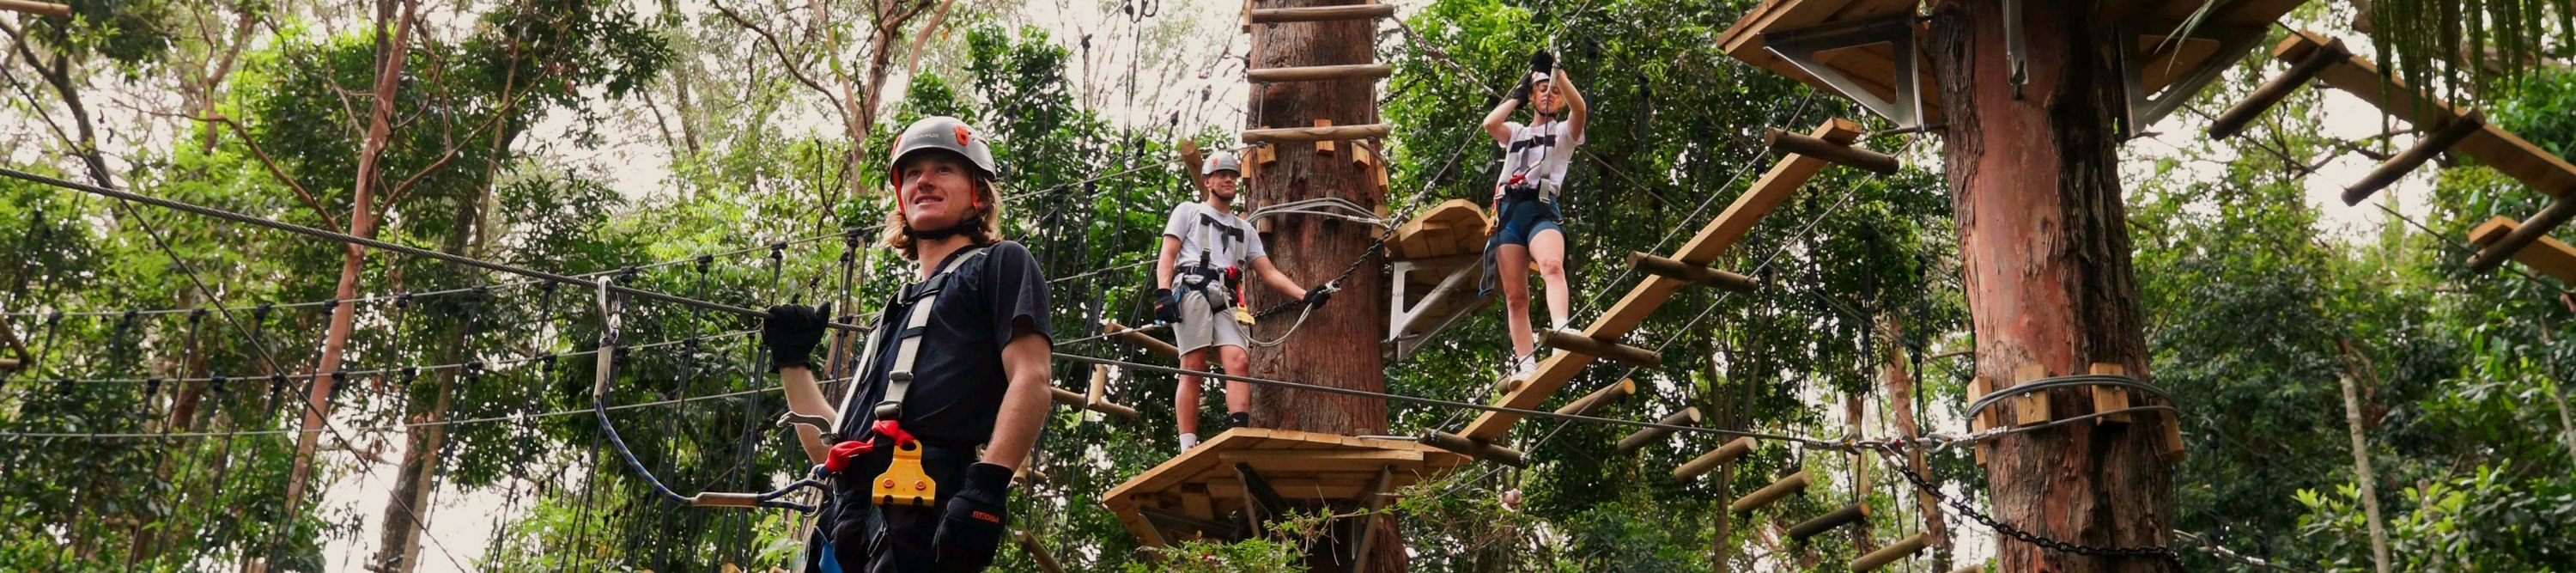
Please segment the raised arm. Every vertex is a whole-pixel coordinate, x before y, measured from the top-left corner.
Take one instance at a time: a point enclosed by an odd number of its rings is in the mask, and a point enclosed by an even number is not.
[[[1583,97],[1574,86],[1565,70],[1560,67],[1553,72],[1554,90],[1566,103],[1566,117],[1568,136],[1577,142],[1583,141],[1588,121],[1588,105]]]
[[[1520,100],[1515,97],[1506,97],[1494,107],[1482,121],[1482,126],[1497,145],[1509,145],[1512,134],[1510,129],[1506,122],[1510,116],[1520,104]]]

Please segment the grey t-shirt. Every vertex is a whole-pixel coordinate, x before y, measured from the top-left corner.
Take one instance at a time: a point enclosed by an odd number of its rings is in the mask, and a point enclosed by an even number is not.
[[[1180,239],[1181,249],[1174,266],[1203,265],[1217,269],[1240,266],[1244,263],[1267,256],[1260,237],[1248,220],[1219,211],[1203,202],[1193,201],[1183,203],[1175,207],[1168,218],[1162,234]]]

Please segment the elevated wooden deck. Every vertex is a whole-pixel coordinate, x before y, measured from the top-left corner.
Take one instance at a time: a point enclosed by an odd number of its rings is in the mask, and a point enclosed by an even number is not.
[[[1409,441],[1366,439],[1331,434],[1268,429],[1234,428],[1105,492],[1101,504],[1117,515],[1124,525],[1148,545],[1163,546],[1204,533],[1182,521],[1231,527],[1250,496],[1236,464],[1247,465],[1288,503],[1345,502],[1367,503],[1372,499],[1469,461],[1466,457]]]
[[[1477,255],[1482,253],[1490,232],[1489,222],[1480,204],[1464,199],[1452,199],[1433,206],[1398,228],[1385,246],[1388,258],[1394,260],[1416,260],[1461,255]]]

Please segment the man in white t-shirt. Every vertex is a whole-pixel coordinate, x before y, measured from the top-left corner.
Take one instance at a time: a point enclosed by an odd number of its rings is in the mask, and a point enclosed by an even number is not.
[[[1157,319],[1173,327],[1184,370],[1206,371],[1210,347],[1214,348],[1226,373],[1244,376],[1250,369],[1246,344],[1250,313],[1241,309],[1243,276],[1246,265],[1276,292],[1300,299],[1309,306],[1322,306],[1334,290],[1329,286],[1305,289],[1274,266],[1251,222],[1233,213],[1232,202],[1239,194],[1240,162],[1232,153],[1220,151],[1207,158],[1200,168],[1205,190],[1201,201],[1181,203],[1173,209],[1165,226],[1157,269]],[[1176,393],[1175,407],[1181,451],[1196,446],[1201,376],[1181,375]],[[1225,398],[1229,421],[1235,428],[1249,425],[1249,392],[1245,382],[1227,382]]]
[[[1589,108],[1564,71],[1555,67],[1554,55],[1542,50],[1531,55],[1531,68],[1511,97],[1500,102],[1481,122],[1487,132],[1504,151],[1504,167],[1493,198],[1495,225],[1487,246],[1487,293],[1498,279],[1506,304],[1514,372],[1507,380],[1529,376],[1536,370],[1535,342],[1529,320],[1528,272],[1534,262],[1544,283],[1552,329],[1568,329],[1571,293],[1564,270],[1565,240],[1557,204],[1575,148],[1584,141]],[[1529,125],[1508,121],[1512,113],[1526,105],[1534,115]]]

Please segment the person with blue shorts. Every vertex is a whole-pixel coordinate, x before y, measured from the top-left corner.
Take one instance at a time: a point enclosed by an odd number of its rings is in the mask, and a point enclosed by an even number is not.
[[[1531,55],[1531,68],[1511,95],[1502,101],[1483,119],[1482,126],[1503,150],[1503,167],[1492,202],[1495,222],[1487,247],[1486,294],[1498,280],[1507,312],[1514,372],[1506,381],[1525,378],[1536,371],[1535,340],[1529,320],[1528,274],[1534,263],[1545,285],[1552,328],[1564,331],[1569,325],[1571,295],[1564,268],[1565,237],[1557,204],[1574,150],[1584,141],[1589,108],[1564,71],[1556,66],[1554,55],[1542,49]],[[1532,112],[1529,124],[1509,121],[1514,112],[1524,107]]]

